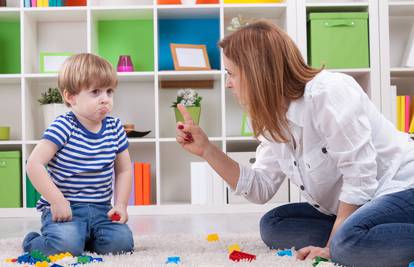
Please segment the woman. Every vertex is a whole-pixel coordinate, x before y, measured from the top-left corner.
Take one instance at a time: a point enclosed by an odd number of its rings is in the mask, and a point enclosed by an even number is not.
[[[311,259],[317,256],[331,258],[334,262],[347,266],[406,266],[414,257],[414,144],[407,134],[397,131],[395,127],[381,115],[354,79],[346,75],[312,68],[306,65],[296,45],[284,32],[266,21],[258,21],[223,39],[219,44],[224,53],[224,63],[228,75],[225,83],[251,118],[253,130],[260,143],[256,152],[256,161],[252,168],[240,165],[228,157],[218,148],[211,144],[203,131],[193,123],[187,111],[180,105],[185,121],[177,124],[177,140],[186,150],[205,159],[237,194],[243,195],[253,203],[264,203],[270,200],[284,180],[288,178],[299,187],[308,203],[294,203],[275,208],[263,216],[260,223],[261,236],[267,247],[280,249],[294,247],[299,250],[297,255],[298,259]]]

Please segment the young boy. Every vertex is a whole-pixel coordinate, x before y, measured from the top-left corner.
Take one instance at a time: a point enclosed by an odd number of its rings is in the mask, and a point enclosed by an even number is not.
[[[95,55],[85,53],[72,56],[64,64],[58,76],[58,86],[66,104],[72,111],[58,117],[45,132],[42,139],[32,152],[27,163],[27,173],[32,183],[42,196],[36,207],[42,214],[41,218],[42,224],[41,235],[35,232],[28,233],[23,242],[23,251],[41,250],[46,256],[64,252],[69,252],[74,255],[80,255],[86,250],[100,254],[129,252],[133,250],[133,238],[129,227],[125,224],[128,218],[127,205],[132,183],[131,165],[126,135],[119,119],[107,116],[112,109],[114,91],[117,85],[117,75],[109,62]],[[111,208],[113,173],[115,173],[115,205]],[[111,218],[115,213],[119,215],[119,221],[112,221]]]

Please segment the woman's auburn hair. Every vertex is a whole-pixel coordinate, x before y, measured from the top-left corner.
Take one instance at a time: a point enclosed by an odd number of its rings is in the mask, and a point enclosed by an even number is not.
[[[298,48],[291,38],[282,30],[266,20],[259,20],[246,26],[221,40],[218,45],[223,49],[223,54],[239,68],[241,89],[240,94],[241,100],[252,121],[252,129],[256,138],[261,135],[269,139],[264,133],[268,133],[273,140],[279,142],[286,142],[291,141],[288,122],[286,115],[290,102],[303,96],[306,83],[315,77],[322,70],[312,68],[306,64]]]

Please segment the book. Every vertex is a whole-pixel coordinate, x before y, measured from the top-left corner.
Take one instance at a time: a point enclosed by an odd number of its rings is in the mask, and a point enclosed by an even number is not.
[[[134,176],[135,182],[134,180],[135,196],[135,205],[143,205],[144,201],[143,196],[143,175],[142,177],[143,171],[143,163],[139,162],[135,162],[134,169]]]
[[[38,5],[37,4],[37,0],[31,0],[31,7],[37,7]]]
[[[31,7],[31,0],[24,0],[24,7]]]
[[[151,203],[151,170],[150,163],[143,163],[143,169],[142,167],[143,175],[142,173],[143,181],[143,204],[146,205],[150,205]]]

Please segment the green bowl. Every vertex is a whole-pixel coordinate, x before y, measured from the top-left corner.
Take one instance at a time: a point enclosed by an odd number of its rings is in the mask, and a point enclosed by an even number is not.
[[[0,126],[0,140],[9,140],[10,138],[10,127],[6,126]]]

